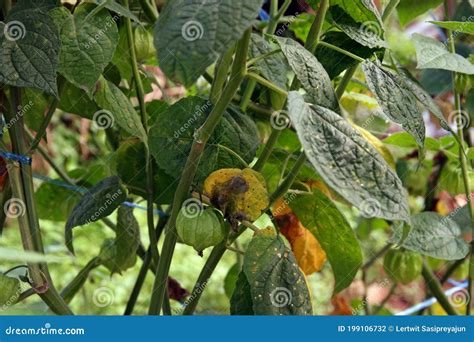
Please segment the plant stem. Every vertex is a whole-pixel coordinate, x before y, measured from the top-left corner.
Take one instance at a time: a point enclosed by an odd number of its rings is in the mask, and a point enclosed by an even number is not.
[[[246,111],[247,107],[250,105],[251,99],[251,98],[256,87],[257,83],[254,79],[249,79],[248,81],[245,89],[240,102],[240,107],[242,111]]]
[[[232,62],[235,47],[232,47],[225,52],[221,57],[217,63],[214,78],[212,84],[210,98],[212,103],[215,104],[218,100],[222,94],[222,90],[223,90],[228,77],[228,73]]]
[[[281,49],[277,49],[270,51],[270,52],[259,55],[254,58],[248,60],[247,65],[249,67],[255,64],[264,59],[269,57],[282,51]]]
[[[438,301],[448,315],[456,315],[458,314],[454,308],[453,308],[448,299],[444,293],[438,280],[434,276],[424,261],[422,271],[422,275],[425,280],[426,284],[434,296]]]
[[[272,90],[281,95],[285,96],[289,95],[287,91],[281,88],[257,74],[252,72],[249,72],[245,75],[249,78],[256,81],[257,82],[269,89]]]
[[[33,186],[31,165],[27,164],[18,165],[11,170],[10,175],[15,175],[12,181],[12,186],[13,194],[23,202],[25,214],[19,217],[20,228],[25,249],[44,254],[44,251],[34,197],[34,186]],[[30,272],[33,278],[37,283],[35,285],[42,300],[57,314],[72,315],[72,312],[55,288],[49,270],[47,263],[29,264]],[[24,156],[27,151],[24,123],[21,115],[13,115],[20,106],[21,102],[21,98],[20,91],[16,88],[11,87],[12,99],[12,111],[5,111],[4,115],[8,122],[15,122],[9,126],[9,131],[14,153]]]
[[[271,155],[274,146],[278,140],[278,139],[281,134],[282,130],[280,129],[273,128],[266,144],[253,168],[256,171],[260,172],[267,161]]]
[[[156,262],[158,262],[158,241],[155,233],[154,222],[154,172],[153,163],[149,148],[146,143],[146,168],[147,200],[147,223],[152,259]],[[130,18],[125,18],[126,31],[127,33],[128,47],[131,59],[130,61],[135,82],[137,95],[141,116],[141,120],[144,128],[148,135],[148,118],[146,110],[146,106],[144,98],[145,94],[143,84],[140,76],[134,43],[134,37],[132,29],[132,24]],[[129,0],[123,0],[124,6],[129,9]],[[142,7],[144,1],[141,1]]]
[[[389,18],[393,11],[397,6],[399,4],[400,0],[390,0],[389,4],[385,7],[382,17],[382,21],[384,22]]]
[[[143,10],[143,11],[150,21],[153,23],[158,19],[158,12],[155,6],[153,6],[146,0],[139,0],[141,6]],[[126,7],[128,8],[128,4]]]
[[[86,281],[91,271],[101,265],[102,263],[99,257],[95,257],[89,261],[80,271],[77,275],[61,292],[62,297],[66,303],[70,303],[74,297],[82,287]]]
[[[338,47],[329,43],[321,41],[320,43],[319,41],[319,45],[324,46],[340,53],[346,55],[359,62],[363,62],[366,61],[362,58],[344,49]]]
[[[336,96],[338,100],[341,99],[341,98],[357,69],[358,68],[358,64],[354,66],[345,71],[344,75],[341,80],[335,92]]]
[[[171,215],[169,219],[168,230],[163,244],[162,253],[157,269],[149,311],[149,314],[154,315],[160,314],[163,302],[165,290],[172,258],[177,238],[176,229],[176,220],[179,212],[184,201],[189,195],[189,190],[191,186],[206,144],[238,89],[246,73],[246,61],[248,53],[251,32],[251,28],[245,32],[243,38],[238,42],[234,61],[229,82],[222,94],[220,98],[214,106],[204,124],[196,131],[193,143],[184,170],[177,188],[173,202]]]
[[[320,38],[323,25],[325,19],[326,13],[329,7],[329,0],[321,0],[316,17],[311,27],[306,41],[305,46],[307,50],[314,54],[315,51],[318,44],[320,44]]]
[[[469,207],[471,218],[472,227],[473,225],[472,236],[474,237],[474,205],[472,200],[471,191],[469,180],[468,167],[466,156],[463,150],[464,136],[463,128],[461,120],[457,120],[457,126],[459,145],[459,154],[458,156],[461,167],[466,198]],[[466,315],[470,315],[472,299],[472,289],[474,274],[474,239],[471,239],[470,258],[469,270],[468,287],[468,302],[466,306]],[[462,115],[461,96],[457,91],[454,83],[457,77],[457,72],[452,72],[455,106],[456,115]],[[456,53],[454,38],[451,30],[447,30],[447,34],[449,43],[449,51],[452,53]],[[450,19],[449,12],[448,0],[444,0],[445,21]]]

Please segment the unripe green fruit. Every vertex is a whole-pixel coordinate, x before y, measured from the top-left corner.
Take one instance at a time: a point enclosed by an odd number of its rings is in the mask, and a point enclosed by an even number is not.
[[[223,241],[225,237],[225,228],[223,222],[215,209],[211,208],[206,209],[198,213],[190,213],[185,206],[181,209],[177,218],[176,225],[177,232],[179,237],[183,243],[193,247],[200,254],[205,248],[216,245]]]
[[[142,26],[138,26],[134,28],[134,42],[137,59],[140,61],[146,60],[155,56],[156,51],[154,47],[153,40],[153,36],[151,32]]]
[[[409,251],[391,250],[386,253],[384,260],[384,267],[386,274],[396,281],[403,284],[407,284],[413,281],[420,275],[422,270],[423,260],[421,255],[417,253]]]

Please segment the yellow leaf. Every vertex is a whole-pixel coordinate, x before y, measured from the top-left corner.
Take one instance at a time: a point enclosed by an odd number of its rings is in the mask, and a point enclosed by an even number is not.
[[[243,220],[254,221],[258,219],[262,213],[269,205],[269,200],[265,180],[261,174],[249,168],[243,170],[235,169],[224,169],[218,170],[210,174],[204,183],[204,194],[210,198],[212,204],[223,212],[225,216],[233,223],[237,220]]]
[[[390,151],[378,138],[373,135],[368,131],[361,127],[356,125],[357,124],[352,123],[352,126],[361,133],[364,138],[379,152],[392,169],[396,169],[396,166],[395,161]]]
[[[292,249],[299,266],[307,276],[321,270],[326,260],[326,254],[320,245],[318,241],[310,231],[302,226],[302,234],[300,235],[291,243]]]

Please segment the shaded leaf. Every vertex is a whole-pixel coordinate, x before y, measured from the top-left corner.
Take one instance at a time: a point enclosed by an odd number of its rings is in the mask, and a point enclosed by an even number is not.
[[[229,270],[224,280],[224,291],[226,295],[229,299],[231,299],[236,287],[236,284],[239,277],[240,271],[240,267],[236,262]]]
[[[242,270],[238,276],[232,296],[230,300],[230,311],[231,315],[254,315],[252,296],[250,288],[250,285],[244,272]]]
[[[418,64],[417,69],[440,69],[452,71],[471,75],[474,74],[474,65],[460,55],[449,52],[446,46],[442,43],[432,38],[415,33],[412,37],[413,42],[415,46]]]
[[[394,220],[409,221],[409,211],[406,197],[406,193],[400,180],[396,174],[388,165],[373,146],[363,138],[363,136],[341,117],[329,109],[318,106],[311,106],[305,103],[303,98],[296,92],[290,92],[289,101],[290,117],[305,150],[306,155],[326,184],[359,209],[364,213],[374,216]],[[366,213],[367,207],[371,208],[370,213]],[[304,221],[302,220],[303,225],[308,228]]]
[[[131,135],[138,137],[146,144],[147,142],[147,135],[140,119],[139,114],[136,112],[128,97],[115,85],[101,76],[97,85],[95,94],[94,95],[94,99],[100,108],[107,111],[103,113],[111,122],[112,125],[116,121],[119,126]],[[97,118],[98,121],[101,118]]]
[[[195,82],[204,72],[206,68],[216,61],[219,55],[223,53],[238,40],[257,17],[258,12],[264,0],[225,0],[217,2],[210,0],[175,0],[169,2],[160,15],[155,27],[155,45],[158,52],[158,58],[160,66],[169,77],[188,86]]]
[[[117,2],[113,0],[88,0],[87,2],[95,3],[97,5],[107,8],[107,9],[120,15],[121,16],[129,18],[135,21],[135,22],[140,23],[140,22],[139,18],[135,15],[128,9]]]
[[[474,24],[473,22],[461,21],[462,22],[456,21],[431,21],[431,23],[435,24],[441,27],[448,29],[452,31],[464,33],[472,35],[474,35]]]
[[[84,3],[77,6],[73,15],[64,7],[60,7],[51,11],[50,13],[59,29],[61,38],[60,69],[61,74],[70,82],[87,93],[91,98],[95,84],[106,67],[111,60],[119,39],[117,26],[115,21],[106,9],[103,9],[93,15],[88,15],[97,7],[89,3]]]
[[[307,97],[310,102],[318,105],[338,111],[339,107],[331,81],[323,66],[318,61],[315,56],[294,40],[287,38],[275,37],[275,38],[293,71],[307,93]]]
[[[47,13],[45,7],[37,9],[29,6],[30,1],[22,0],[15,5],[9,14],[5,23],[0,23],[0,83],[18,87],[29,87],[41,89],[47,93],[56,96],[58,95],[56,77],[58,66],[60,43],[58,30]]]
[[[179,101],[158,115],[156,122],[150,129],[149,144],[151,152],[160,167],[168,174],[173,177],[178,178],[182,172],[192,145],[195,130],[203,124],[211,110],[212,104],[208,101],[198,97],[188,97]],[[259,144],[258,132],[254,122],[247,116],[235,108],[229,107],[220,121],[205,147],[200,163],[196,178],[201,182],[213,171],[223,168],[244,167],[243,162],[250,163],[254,157]]]
[[[65,230],[66,244],[69,250],[73,253],[72,238],[72,228],[97,221],[109,215],[122,203],[126,200],[127,193],[121,184],[119,179],[116,175],[103,180],[91,188],[89,190],[80,200],[72,212],[66,224]]]
[[[425,129],[423,118],[415,97],[411,91],[406,87],[404,82],[400,81],[400,77],[393,73],[382,69],[379,63],[374,63],[367,60],[361,65],[365,74],[367,83],[370,89],[376,97],[378,102],[382,109],[385,116],[392,121],[399,124],[414,137],[420,147],[424,147]]]
[[[469,246],[465,240],[461,237],[461,231],[458,225],[448,217],[444,217],[434,212],[424,212],[411,216],[412,227],[410,232],[402,244],[403,247],[417,252],[424,255],[445,260],[456,260],[464,258],[469,251]],[[402,235],[402,226],[394,226],[394,232],[393,241],[399,241]]]
[[[21,293],[21,289],[20,282],[17,278],[9,277],[0,272],[0,306],[4,309],[11,305],[15,304]]]
[[[69,215],[82,197],[80,193],[49,183],[42,183],[36,191],[35,194],[36,204],[39,218],[56,222],[64,222],[68,219]]]
[[[270,231],[264,230],[256,234],[249,244],[245,254],[243,270],[248,280],[255,315],[312,315],[312,310],[311,301],[309,292],[304,275],[298,267],[293,254],[280,237],[274,235],[269,227]]]
[[[404,26],[411,22],[414,19],[420,15],[423,14],[429,10],[434,8],[440,5],[444,0],[425,0],[421,1],[405,0],[401,0],[397,7],[398,16],[400,21],[401,25]]]
[[[344,217],[328,197],[318,190],[314,190],[311,195],[299,195],[290,202],[290,206],[293,210],[300,221],[318,240],[325,252],[333,270],[335,278],[335,292],[339,292],[350,285],[358,270],[362,263],[362,253],[357,239],[354,232]]]
[[[77,87],[71,83],[66,81],[61,90],[60,99],[58,106],[58,108],[68,113],[75,114],[87,119],[92,119],[94,114],[100,109],[97,104],[88,97],[85,91]]]

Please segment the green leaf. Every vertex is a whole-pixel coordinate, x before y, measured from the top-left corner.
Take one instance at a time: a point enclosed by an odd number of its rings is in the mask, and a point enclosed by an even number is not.
[[[146,151],[145,144],[137,139],[132,138],[122,142],[117,151],[116,166],[117,173],[130,192],[145,198],[147,193],[146,164]],[[165,173],[153,159],[154,169],[154,187],[155,203],[160,204],[169,204],[172,202],[177,185],[174,178]]]
[[[318,61],[315,56],[294,40],[287,38],[275,37],[276,42],[278,43],[290,66],[298,79],[307,93],[308,100],[312,103],[318,104],[324,107],[339,111],[339,106],[330,78],[322,65]]]
[[[159,114],[158,118],[150,130],[149,142],[150,150],[159,165],[166,173],[175,178],[180,176],[186,162],[192,143],[195,130],[202,125],[212,108],[212,104],[208,101],[198,97],[188,97],[179,101],[163,112]],[[231,107],[226,112],[206,145],[200,164],[197,175],[198,180],[203,180],[213,171],[223,168],[244,168],[243,162],[250,163],[255,156],[259,144],[258,131],[253,121],[238,110]]]
[[[441,69],[472,75],[474,74],[474,65],[472,64],[466,59],[460,55],[449,52],[446,46],[442,43],[432,38],[415,33],[412,37],[413,42],[415,46],[418,64],[417,69]]]
[[[370,89],[376,97],[378,102],[382,109],[385,116],[392,121],[399,124],[414,137],[420,147],[424,147],[425,131],[425,127],[421,111],[418,106],[416,98],[397,74],[382,69],[380,63],[374,63],[367,60],[362,64],[362,68],[365,74],[367,83]]]
[[[224,0],[220,2],[204,0],[175,0],[169,2],[160,15],[155,28],[155,44],[158,54],[159,64],[168,77],[181,82],[186,86],[193,84],[204,72],[208,66],[215,62],[219,55],[228,50],[236,41],[240,39],[246,29],[252,25],[264,0]]]
[[[60,31],[61,41],[62,46],[60,56],[60,73],[70,82],[79,88],[85,91],[90,98],[92,96],[95,84],[106,67],[111,60],[118,43],[119,36],[117,26],[115,21],[106,9],[102,9],[97,13],[93,15],[88,15],[97,7],[89,3],[83,3],[78,6],[72,15],[65,7],[54,9],[50,13]]]
[[[382,141],[385,144],[393,145],[406,148],[410,148],[417,149],[417,144],[414,138],[406,132],[397,132],[390,135]],[[439,142],[435,139],[430,137],[426,137],[425,143],[425,147],[427,150],[438,151],[441,147]]]
[[[120,180],[116,175],[103,180],[91,188],[89,190],[81,199],[72,212],[66,224],[65,231],[66,245],[71,252],[73,252],[72,237],[72,229],[75,227],[95,222],[110,215],[118,206],[126,200],[127,193],[125,188],[120,184]]]
[[[387,48],[388,46],[384,39],[384,28],[378,20],[371,21],[357,22],[346,12],[338,6],[335,6],[331,8],[330,12],[336,26],[344,32],[345,34],[358,43],[369,48]]]
[[[81,89],[69,82],[65,81],[65,82],[61,90],[60,99],[58,106],[58,108],[66,112],[71,114],[75,114],[81,117],[88,119],[92,119],[94,115],[99,109],[96,103],[89,98],[84,90]]]
[[[287,89],[287,72],[284,72],[289,68],[285,62],[281,53],[276,53],[261,60],[255,64],[256,68],[259,70],[263,77],[270,81],[282,89]],[[257,34],[252,34],[251,38],[250,53],[251,59],[261,55],[269,53],[275,50],[264,38]]]
[[[267,231],[262,231],[255,235],[249,244],[245,254],[243,269],[248,281],[255,315],[312,315],[312,310],[311,301],[309,292],[304,275],[297,265],[297,262],[291,250],[286,246],[281,237],[274,235]]]
[[[35,193],[36,204],[39,218],[45,220],[49,220],[55,222],[64,222],[68,220],[69,215],[82,197],[80,193],[49,183],[42,183]]]
[[[334,8],[333,6],[337,6],[343,9],[346,13],[350,15],[355,22],[360,23],[369,22],[373,22],[379,25],[382,24],[381,20],[380,15],[372,0],[362,0],[358,1],[346,0],[330,0],[331,8],[330,7],[331,12]]]
[[[362,252],[354,232],[347,221],[330,199],[317,189],[310,195],[300,195],[288,202],[291,208],[301,222],[316,238],[321,245],[325,252],[333,270],[335,278],[335,292],[339,292],[350,285],[362,263]]]
[[[457,208],[450,212],[448,216],[450,218],[458,225],[463,233],[471,233],[473,229],[473,226],[470,211],[469,204],[468,206],[467,204],[462,207]]]
[[[240,267],[238,263],[235,263],[229,270],[224,280],[224,291],[226,295],[229,299],[231,299],[233,294],[236,287],[236,284],[239,277],[240,271]]]
[[[97,5],[99,6],[97,7],[104,7],[111,11],[116,13],[124,17],[129,18],[138,23],[140,23],[140,22],[139,18],[135,15],[128,9],[121,5],[117,2],[113,0],[88,0],[87,2],[93,3]]]
[[[456,223],[448,217],[444,217],[434,212],[424,212],[411,216],[412,227],[409,234],[402,244],[403,247],[420,253],[421,254],[444,260],[456,260],[464,258],[469,253],[469,244],[462,238],[460,229]],[[398,241],[402,235],[402,227],[395,225],[394,232],[393,241]]]
[[[290,92],[288,100],[289,104],[290,119],[297,132],[306,154],[318,173],[330,187],[355,206],[360,209],[363,214],[393,220],[400,220],[409,221],[409,210],[405,191],[399,178],[378,152],[364,137],[339,115],[329,109],[305,103],[301,95],[296,92]]]
[[[19,279],[7,276],[0,272],[0,307],[2,307],[2,311],[14,304],[15,304],[21,293],[21,288]]]
[[[397,8],[399,20],[401,25],[404,26],[411,22],[415,18],[431,9],[432,9],[440,5],[444,0],[425,0],[421,1],[405,0],[401,0]]]
[[[0,83],[18,87],[28,87],[37,88],[57,97],[57,87],[56,76],[58,65],[60,42],[58,31],[48,14],[41,9],[29,8],[24,0],[17,3],[8,16],[5,24],[0,22],[0,73]]]
[[[350,57],[325,46],[318,45],[315,54],[316,57],[328,73],[331,79],[333,79],[347,69],[358,64],[359,62]],[[324,34],[322,41],[326,42],[353,53],[362,58],[367,58],[372,57],[375,53],[380,54],[383,49],[372,49],[358,43],[342,32],[331,31]]]
[[[119,126],[131,135],[140,138],[143,142],[147,143],[147,135],[138,114],[128,98],[116,85],[102,77],[100,77],[99,82],[96,87],[96,91],[94,94],[94,99],[98,106],[106,112],[102,113],[110,120],[112,125],[116,121]],[[97,121],[101,119],[96,116]]]
[[[431,21],[431,23],[435,24],[441,27],[448,29],[452,31],[464,33],[472,35],[474,35],[474,24],[473,22],[461,21],[463,22],[455,21]]]
[[[242,270],[238,276],[232,296],[230,299],[230,311],[231,315],[254,315],[252,296],[249,283],[245,274]]]
[[[120,273],[135,265],[137,257],[137,250],[140,243],[140,232],[139,225],[133,214],[133,208],[126,206],[119,206],[117,213],[117,222],[116,237],[112,244],[104,246],[101,252],[101,260],[104,256],[103,265],[108,268],[112,274],[115,273]]]
[[[34,131],[38,131],[43,121],[45,113],[48,108],[50,102],[48,97],[44,95],[44,93],[37,89],[25,88],[22,93],[22,109],[25,113],[24,117],[25,123],[27,127]]]

